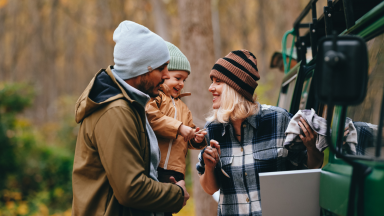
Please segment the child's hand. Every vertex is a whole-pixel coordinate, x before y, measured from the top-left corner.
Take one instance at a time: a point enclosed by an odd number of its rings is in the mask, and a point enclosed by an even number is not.
[[[195,142],[197,143],[201,143],[204,139],[204,138],[207,133],[206,131],[203,131],[199,133],[197,132],[200,130],[199,127],[197,127],[195,132],[197,133],[195,137]]]
[[[184,137],[184,141],[186,142],[190,140],[195,137],[194,131],[191,127],[183,125],[181,125],[179,129],[179,134]]]

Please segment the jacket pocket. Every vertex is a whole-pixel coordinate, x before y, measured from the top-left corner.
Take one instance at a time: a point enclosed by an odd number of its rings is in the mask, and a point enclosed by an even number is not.
[[[233,160],[233,156],[220,156],[220,159],[222,163],[222,167],[232,164]]]
[[[277,171],[279,166],[278,157],[278,153],[277,148],[270,148],[272,149],[260,150],[262,151],[253,152],[254,163],[256,164],[257,169],[257,173],[266,172],[270,172]]]
[[[268,149],[257,151],[258,152],[253,152],[253,156],[255,160],[267,160],[276,159],[278,155],[278,153],[277,148],[270,148],[272,149]]]
[[[233,179],[232,168],[231,166],[233,162],[233,156],[220,156],[221,164],[222,171],[217,165],[215,171],[216,172],[216,176],[218,176],[219,184],[222,190],[223,189],[232,188],[231,185],[233,185]],[[222,170],[223,170],[231,177],[229,178],[223,174]]]
[[[233,162],[233,156],[222,156],[224,157],[220,157],[221,163],[221,167],[229,176],[229,173],[232,173],[231,166],[231,165]],[[225,177],[223,178],[227,178],[222,172],[220,169],[216,169],[219,174],[220,178]],[[216,168],[219,168],[217,165]]]

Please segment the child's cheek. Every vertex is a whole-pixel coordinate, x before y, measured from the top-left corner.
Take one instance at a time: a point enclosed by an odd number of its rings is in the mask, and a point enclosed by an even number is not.
[[[164,80],[164,84],[165,84],[169,86],[170,85],[170,81],[169,80],[171,79],[166,79]]]

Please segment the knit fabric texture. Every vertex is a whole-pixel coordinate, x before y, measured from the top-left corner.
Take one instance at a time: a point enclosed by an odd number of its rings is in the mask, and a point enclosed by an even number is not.
[[[139,76],[149,72],[161,66],[170,60],[169,52],[166,43],[161,37],[154,33],[144,26],[131,21],[122,21],[114,32],[113,39],[116,43],[114,50],[114,71],[118,76],[124,80]]]
[[[260,76],[257,67],[257,62],[256,58],[252,53],[247,50],[237,50],[231,52],[223,58],[220,58],[215,64],[212,69],[210,73],[210,78],[215,77],[219,79],[223,82],[227,84],[242,95],[248,100],[253,102],[253,95],[255,90],[257,86],[257,82],[260,78]]]
[[[191,69],[190,64],[187,58],[176,46],[171,43],[166,41],[167,46],[170,54],[170,62],[168,65],[168,69],[169,71],[178,70],[187,71],[189,75],[191,71]]]

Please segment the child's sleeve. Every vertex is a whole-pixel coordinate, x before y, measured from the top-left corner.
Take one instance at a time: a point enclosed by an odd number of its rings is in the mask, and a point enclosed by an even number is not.
[[[188,142],[188,148],[191,149],[200,150],[204,149],[207,145],[206,137],[201,143],[196,143],[194,138],[189,141]],[[193,122],[192,114],[188,108],[188,122],[187,126],[191,127],[192,128],[196,128],[196,127]],[[199,128],[202,129],[204,128]]]
[[[178,132],[179,128],[182,124],[182,122],[175,119],[171,117],[165,115],[160,111],[159,107],[161,103],[162,99],[161,95],[160,95],[154,99],[151,99],[146,106],[146,111],[148,120],[152,128],[156,135],[164,138],[171,139],[176,139],[178,135]]]

